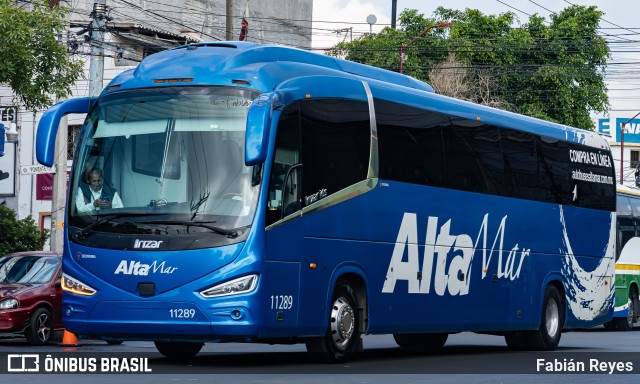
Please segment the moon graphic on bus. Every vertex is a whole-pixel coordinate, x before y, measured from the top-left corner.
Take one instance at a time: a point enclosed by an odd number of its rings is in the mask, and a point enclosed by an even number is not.
[[[615,218],[612,212],[610,219],[610,233],[604,256],[596,268],[591,271],[585,270],[579,263],[573,252],[567,230],[563,209],[560,206],[560,220],[563,231],[563,243],[566,249],[560,251],[566,256],[562,259],[562,272],[566,279],[566,295],[569,307],[574,316],[580,320],[591,320],[606,313],[610,308],[613,296],[612,288],[614,271]]]

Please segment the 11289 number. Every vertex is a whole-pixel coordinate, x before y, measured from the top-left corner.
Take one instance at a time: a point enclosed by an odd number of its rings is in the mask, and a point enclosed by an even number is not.
[[[293,305],[293,299],[292,295],[271,295],[271,309],[277,309],[282,310],[291,309]]]

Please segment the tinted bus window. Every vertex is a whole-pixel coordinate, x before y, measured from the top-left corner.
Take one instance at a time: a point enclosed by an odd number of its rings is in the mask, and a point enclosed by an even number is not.
[[[499,194],[502,186],[502,155],[500,151],[499,133],[497,129],[483,124],[478,124],[474,121],[455,118],[452,128],[443,130],[445,159],[446,186],[450,188],[481,193]]]
[[[629,199],[631,210],[631,214],[636,218],[640,218],[640,198],[634,197],[630,197]]]
[[[611,211],[615,211],[615,191],[612,187],[615,182],[614,168],[612,158],[608,152],[595,148],[583,146],[571,143],[569,144],[570,158],[570,171],[569,176],[572,182],[572,194],[573,204],[581,207],[606,210]]]
[[[266,216],[265,223],[269,225],[281,219],[282,215],[284,180],[287,171],[294,165],[300,163],[300,127],[299,108],[297,102],[286,107],[281,114],[278,124],[278,132],[276,138],[275,151],[270,180]]]
[[[370,126],[367,102],[341,99],[318,99],[293,102],[285,108],[279,118],[274,159],[270,181],[266,225],[272,224],[286,216],[318,200],[367,178],[370,152]],[[282,183],[289,172],[286,186]],[[288,171],[297,165],[294,172]]]
[[[501,143],[504,159],[504,196],[533,200],[537,200],[543,195],[540,189],[540,181],[537,154],[535,148],[535,143],[533,134],[519,131],[505,129],[501,129]]]
[[[568,143],[563,141],[546,137],[536,137],[536,147],[538,154],[538,158],[541,192],[544,192],[543,201],[569,205],[572,204],[571,191],[572,193],[572,184],[569,159]]]
[[[367,102],[341,99],[325,99],[323,100],[305,100],[300,103],[301,135],[302,139],[303,187],[303,197],[311,196],[317,193],[321,196],[329,195],[349,186],[366,179],[368,171],[370,148],[370,127],[368,106]]]
[[[630,202],[628,197],[622,195],[618,195],[616,201],[617,199],[617,215],[620,216],[632,216],[632,210]]]
[[[444,159],[442,139],[442,127],[449,125],[449,119],[447,115],[387,101],[376,98],[375,103],[376,121],[379,140],[378,144],[379,156],[379,172],[381,178],[398,181],[440,187],[444,187]]]
[[[498,195],[502,194],[503,186],[503,171],[504,167],[500,141],[500,133],[499,128],[471,120],[459,118],[454,118],[452,121],[454,132],[457,132],[459,137],[463,138],[471,150],[477,164],[478,173],[477,176],[480,181],[481,186],[481,192]],[[445,151],[445,159],[448,165],[453,159],[453,153],[450,151]],[[451,183],[448,179],[447,184]]]
[[[620,256],[620,252],[629,240],[635,236],[636,230],[632,207],[629,197],[622,195],[617,195],[617,246],[616,259]]]

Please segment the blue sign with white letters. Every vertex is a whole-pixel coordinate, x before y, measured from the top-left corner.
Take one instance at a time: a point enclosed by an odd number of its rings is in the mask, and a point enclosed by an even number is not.
[[[604,134],[607,135],[611,135],[610,120],[611,119],[606,118],[602,118],[598,120],[598,125],[597,129],[598,133]]]
[[[625,123],[624,140],[625,142],[636,143],[640,143],[640,119],[634,119],[630,120],[630,122],[628,118],[616,118],[616,133],[618,138],[622,137],[621,136],[621,132],[622,124]]]

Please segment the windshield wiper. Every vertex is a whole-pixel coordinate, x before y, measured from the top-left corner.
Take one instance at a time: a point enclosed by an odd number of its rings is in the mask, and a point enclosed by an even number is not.
[[[91,230],[99,225],[106,223],[117,218],[126,217],[136,217],[154,215],[147,213],[115,213],[102,216],[98,219],[87,226],[81,229],[76,235],[76,239],[82,239],[86,237],[86,236]]]
[[[234,229],[227,229],[211,225],[206,222],[177,221],[151,221],[149,222],[154,224],[175,225],[183,225],[188,227],[191,226],[200,227],[208,229],[216,233],[227,236],[229,238],[234,238],[238,237],[238,232]]]

